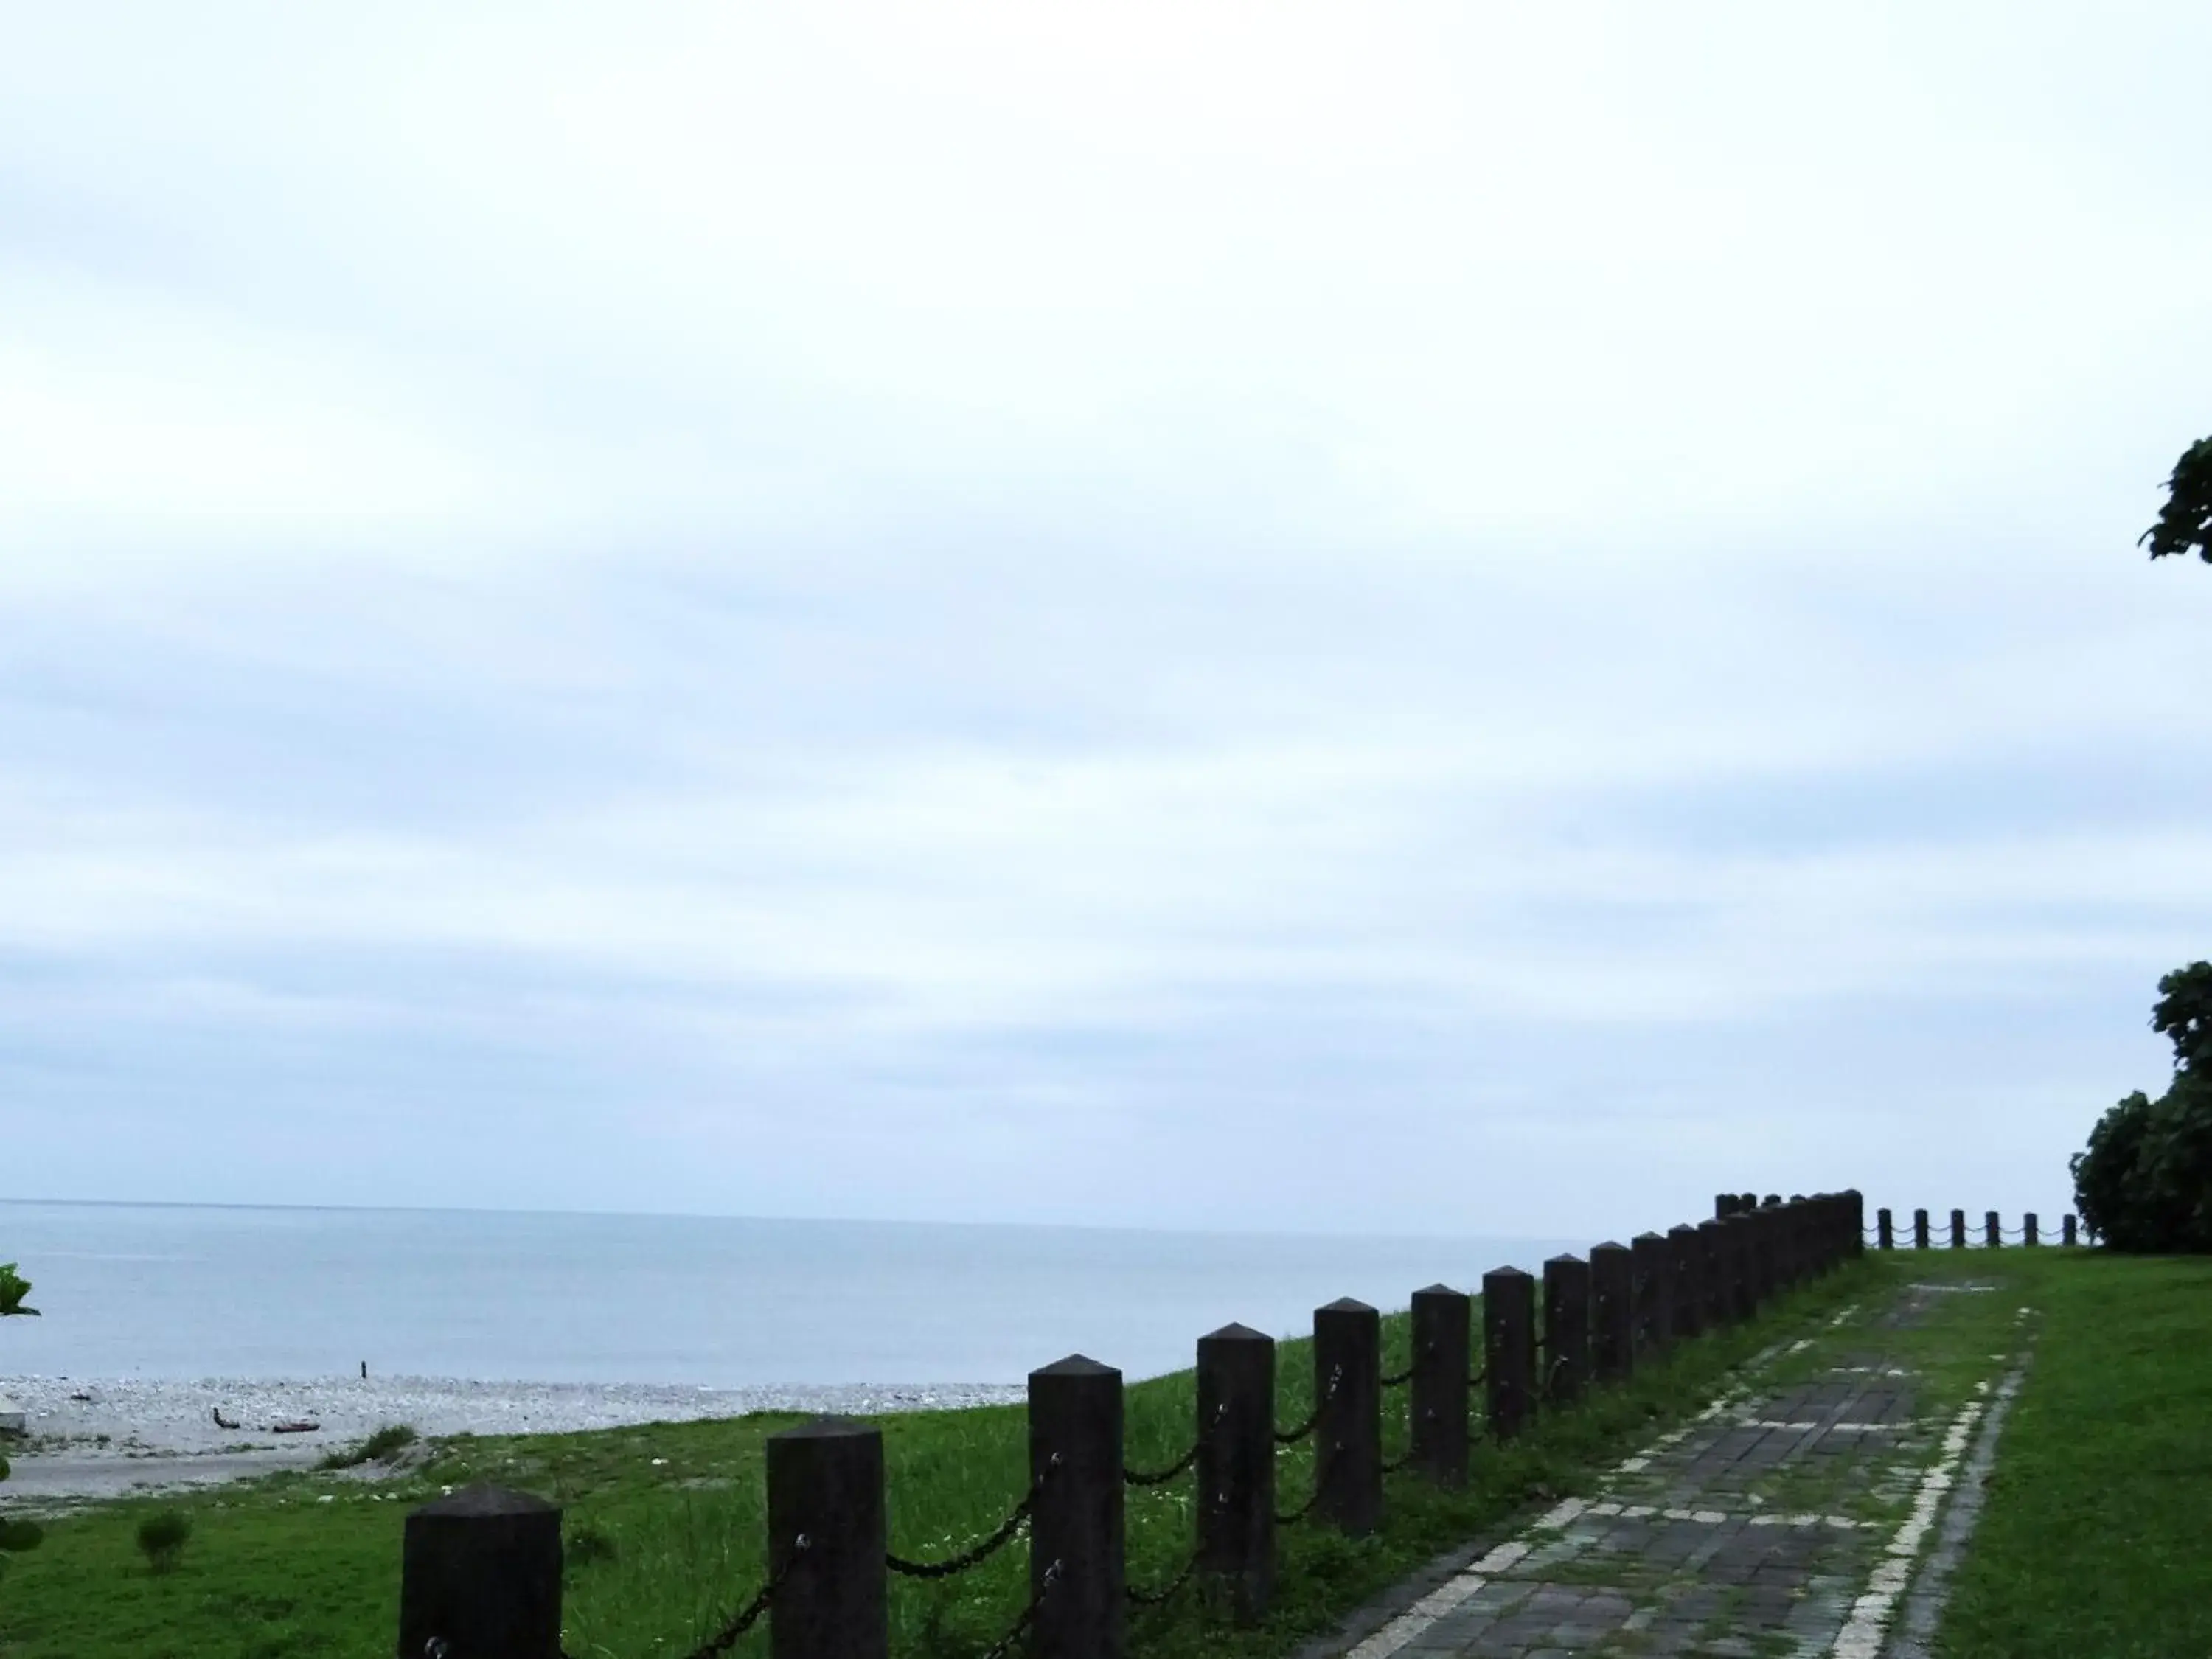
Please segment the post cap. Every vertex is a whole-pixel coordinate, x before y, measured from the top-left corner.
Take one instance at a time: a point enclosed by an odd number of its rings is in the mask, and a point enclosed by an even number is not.
[[[416,1516],[499,1516],[559,1512],[559,1506],[527,1493],[487,1484],[477,1484],[422,1504],[410,1513]]]
[[[1079,1352],[1030,1371],[1030,1377],[1087,1376],[1121,1376],[1120,1369],[1107,1365]]]
[[[1273,1337],[1239,1322],[1232,1322],[1200,1338],[1200,1342],[1258,1343],[1273,1344]]]

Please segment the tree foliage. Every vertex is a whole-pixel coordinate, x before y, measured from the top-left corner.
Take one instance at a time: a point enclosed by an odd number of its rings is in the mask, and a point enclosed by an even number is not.
[[[0,1316],[37,1316],[39,1310],[23,1304],[31,1287],[28,1282],[21,1277],[15,1263],[0,1263]]]
[[[2166,1094],[2154,1100],[2136,1091],[2107,1111],[2090,1132],[2087,1148],[2072,1159],[2077,1208],[2090,1230],[2112,1248],[2132,1252],[2212,1254],[2212,963],[2201,961],[2162,977],[2151,1024],[2174,1045],[2175,1075]]]
[[[2148,544],[2152,559],[2195,551],[2208,562],[2212,562],[2212,436],[2197,441],[2179,459],[2168,481],[2169,498],[2156,523],[2139,539],[2139,545]]]
[[[0,1263],[0,1316],[36,1316],[39,1310],[24,1304],[32,1285],[21,1276],[15,1263]],[[0,1518],[0,1552],[23,1551],[35,1547],[40,1540],[40,1530],[33,1522]],[[4,1480],[9,1472],[6,1456],[0,1455],[0,1480]],[[4,1555],[0,1555],[0,1567],[5,1567]]]

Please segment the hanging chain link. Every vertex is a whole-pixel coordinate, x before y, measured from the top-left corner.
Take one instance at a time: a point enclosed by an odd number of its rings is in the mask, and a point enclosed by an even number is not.
[[[1139,1607],[1164,1607],[1188,1582],[1199,1566],[1200,1554],[1194,1551],[1173,1579],[1163,1588],[1153,1592],[1125,1584],[1124,1594],[1127,1600]]]
[[[1273,1437],[1279,1445],[1291,1445],[1304,1440],[1311,1433],[1317,1422],[1322,1407],[1334,1397],[1341,1380],[1341,1364],[1333,1367],[1322,1399],[1303,1423],[1291,1431],[1274,1430]]]
[[[1054,1470],[1060,1465],[1060,1455],[1055,1452],[1025,1495],[995,1530],[976,1544],[945,1560],[927,1563],[911,1561],[888,1552],[884,1559],[890,1570],[902,1576],[923,1579],[935,1579],[954,1576],[975,1567],[1012,1540],[1030,1517],[1036,1498]]]
[[[1005,1659],[1027,1630],[1062,1574],[1064,1564],[1056,1558],[1047,1568],[1039,1588],[1010,1628],[983,1656],[983,1659]]]

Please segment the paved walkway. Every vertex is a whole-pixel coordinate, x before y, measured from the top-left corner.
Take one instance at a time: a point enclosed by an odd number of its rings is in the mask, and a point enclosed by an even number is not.
[[[1358,1639],[1333,1645],[1353,1659],[1554,1659],[1590,1655],[1764,1659],[1823,1655],[1879,1659],[1958,1467],[1990,1407],[2017,1382],[2027,1310],[2002,1306],[1993,1286],[1969,1282],[1908,1285],[1878,1310],[1846,1309],[1814,1335],[1761,1355],[1705,1413],[1612,1470],[1592,1495],[1565,1500],[1512,1540],[1443,1562],[1353,1625]]]

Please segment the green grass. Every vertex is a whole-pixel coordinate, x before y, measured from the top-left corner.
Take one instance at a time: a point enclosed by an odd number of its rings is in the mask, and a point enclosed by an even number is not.
[[[1984,1271],[1996,1267],[2042,1316],[2033,1367],[2003,1432],[1989,1498],[1940,1632],[1944,1659],[2175,1659],[2212,1653],[2212,1572],[2205,1554],[2212,1516],[2212,1260],[2114,1257],[2087,1253],[2007,1251],[1976,1259]]]
[[[439,1440],[424,1463],[377,1481],[335,1472],[304,1472],[210,1492],[100,1505],[52,1522],[43,1548],[16,1559],[0,1600],[0,1659],[384,1659],[395,1634],[401,1524],[407,1507],[467,1482],[488,1480],[561,1502],[569,1560],[564,1598],[565,1646],[578,1659],[613,1659],[689,1650],[742,1602],[764,1575],[763,1442],[796,1417],[767,1415],[568,1435]],[[1275,1608],[1262,1627],[1229,1630],[1188,1590],[1162,1612],[1132,1611],[1131,1650],[1148,1659],[1279,1655],[1437,1554],[1554,1497],[1589,1490],[1599,1471],[1709,1400],[1728,1370],[1753,1352],[1887,1278],[1871,1265],[1835,1274],[1753,1325],[1682,1346],[1674,1361],[1546,1419],[1512,1448],[1479,1449],[1468,1489],[1440,1493],[1409,1474],[1389,1477],[1382,1531],[1357,1542],[1304,1524],[1283,1532]],[[1026,1486],[1026,1421],[1017,1407],[884,1417],[891,1549],[907,1558],[939,1559],[989,1531]],[[978,1571],[944,1582],[892,1581],[893,1652],[965,1659],[993,1643],[1026,1601],[1026,1548],[1017,1541]],[[1194,1531],[1190,1479],[1128,1493],[1129,1580],[1140,1588],[1164,1583],[1187,1559]],[[1164,1467],[1189,1443],[1194,1378],[1186,1372],[1131,1385],[1127,1395],[1127,1460],[1136,1468]],[[152,1573],[133,1542],[136,1526],[156,1510],[176,1510],[193,1521],[191,1546],[168,1572]],[[1279,1348],[1279,1422],[1301,1421],[1312,1403],[1311,1349],[1301,1340]],[[1310,1442],[1280,1458],[1279,1506],[1295,1508],[1311,1488]],[[1410,1333],[1404,1314],[1384,1320],[1385,1370],[1403,1369]],[[1404,1393],[1386,1395],[1385,1456],[1404,1449]],[[733,1651],[765,1655],[764,1624]]]

